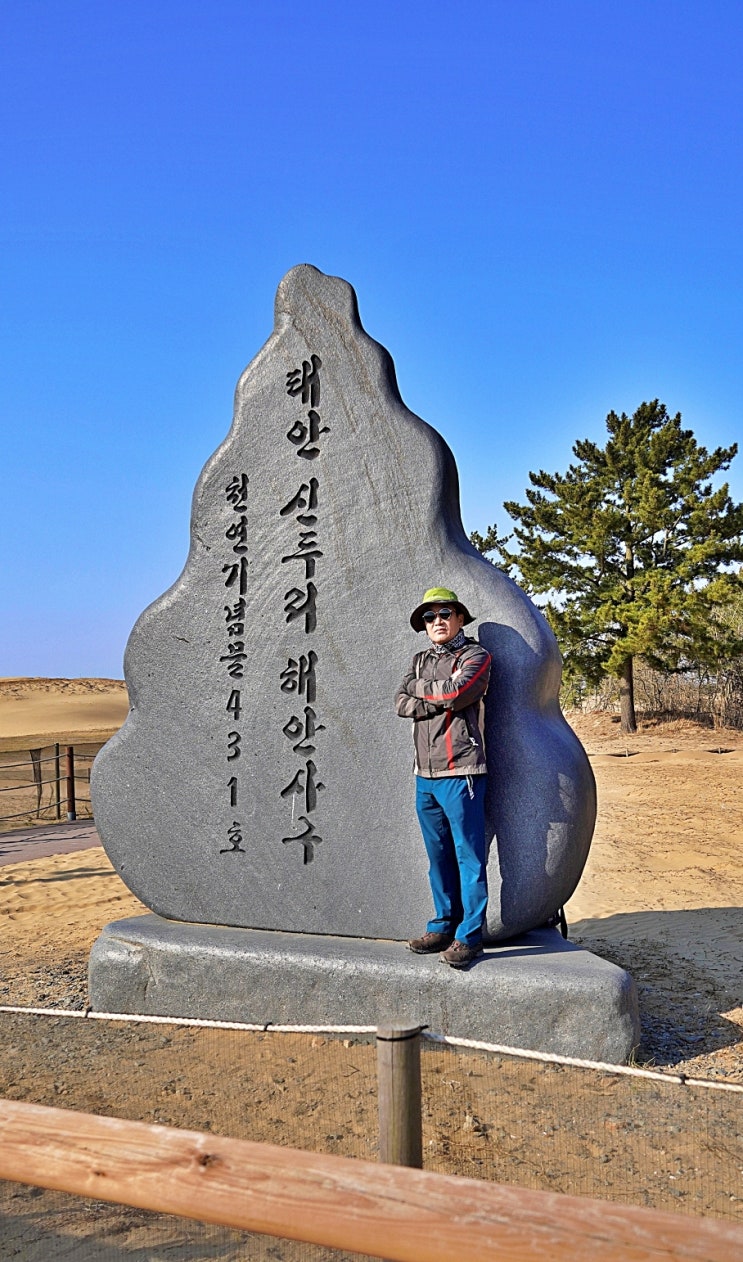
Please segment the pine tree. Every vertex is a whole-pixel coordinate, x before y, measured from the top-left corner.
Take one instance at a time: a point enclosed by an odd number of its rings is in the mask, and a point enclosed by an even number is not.
[[[743,651],[743,643],[732,626],[726,635],[714,614],[741,590],[740,575],[725,568],[743,560],[743,506],[732,502],[726,483],[713,489],[712,477],[729,466],[738,445],[707,451],[681,423],[681,414],[670,418],[664,405],[657,400],[642,404],[632,417],[611,412],[606,420],[609,439],[603,448],[586,439],[573,446],[575,461],[564,474],[531,473],[526,505],[506,501],[504,507],[516,524],[511,536],[499,537],[492,526],[485,537],[475,533],[471,539],[482,552],[495,551],[504,567],[534,595],[547,595],[545,611],[563,650],[567,677],[595,683],[608,674],[619,678],[622,730],[636,731],[632,662],[637,656],[659,671],[679,671],[690,658],[714,664]],[[510,539],[515,539],[519,550],[509,550]]]

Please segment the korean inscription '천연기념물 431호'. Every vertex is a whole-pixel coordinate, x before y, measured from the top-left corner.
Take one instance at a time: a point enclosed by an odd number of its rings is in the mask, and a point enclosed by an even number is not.
[[[245,626],[248,564],[248,523],[246,515],[249,479],[246,473],[235,474],[225,488],[225,499],[237,516],[223,533],[236,559],[227,561],[222,567],[225,588],[236,598],[233,604],[224,605],[224,618],[228,638],[227,651],[220,655],[220,662],[226,663],[226,671],[230,681],[242,679],[244,675],[245,649]],[[242,711],[241,689],[232,687],[225,706],[225,713],[230,716],[226,760],[230,764],[240,758],[241,733],[238,727]],[[228,844],[219,854],[244,853],[242,829],[239,820],[233,820],[226,829]],[[227,781],[230,808],[238,808],[239,794],[239,778],[234,772]]]
[[[143,903],[171,920],[369,938],[406,938],[428,913],[430,893],[410,782],[413,773],[409,733],[393,714],[392,697],[417,645],[407,620],[425,588],[442,583],[456,591],[478,620],[469,628],[493,657],[484,728],[489,768],[486,816],[490,847],[488,937],[510,937],[544,922],[575,888],[589,847],[595,804],[590,766],[559,710],[560,661],[555,640],[543,616],[520,589],[471,547],[461,524],[455,461],[439,434],[407,408],[399,396],[391,357],[361,326],[355,294],[347,282],[302,265],[287,274],[276,293],[275,329],[239,379],[232,428],[202,471],[193,498],[190,550],[182,576],[141,615],[130,637],[125,660],[131,715],[96,760],[92,780],[96,825],[115,868]]]

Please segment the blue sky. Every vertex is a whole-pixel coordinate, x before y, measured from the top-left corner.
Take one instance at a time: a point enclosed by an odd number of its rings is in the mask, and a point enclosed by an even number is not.
[[[738,440],[743,406],[743,75],[743,7],[737,0],[703,5],[677,0],[515,0],[452,4],[375,0],[375,4],[162,0],[0,0],[0,417],[4,473],[0,517],[0,675],[121,675],[125,641],[137,614],[178,576],[187,552],[190,499],[197,473],[229,429],[235,380],[271,331],[274,289],[289,266],[305,261],[352,281],[366,329],[392,351],[404,400],[443,434],[458,460],[466,529],[506,526],[502,500],[523,497],[530,469],[565,470],[576,438],[603,439],[605,415],[659,396],[709,448]],[[743,455],[729,473],[733,495],[743,500]]]

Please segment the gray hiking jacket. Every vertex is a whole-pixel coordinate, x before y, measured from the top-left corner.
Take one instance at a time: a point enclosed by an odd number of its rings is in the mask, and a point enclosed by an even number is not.
[[[491,665],[491,655],[476,641],[468,639],[466,645],[456,652],[435,653],[432,647],[417,654],[395,697],[396,712],[400,717],[412,718],[415,754],[415,774],[427,778],[487,774],[483,730],[484,697],[488,687]]]

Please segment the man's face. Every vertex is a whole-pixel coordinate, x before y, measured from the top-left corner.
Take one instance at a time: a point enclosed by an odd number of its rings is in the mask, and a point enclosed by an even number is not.
[[[445,603],[437,603],[430,606],[424,613],[424,623],[427,635],[433,643],[441,645],[447,643],[455,637],[464,624],[464,615]],[[426,615],[432,612],[436,615],[433,620],[427,619]],[[442,612],[450,615],[446,619],[442,616]]]

